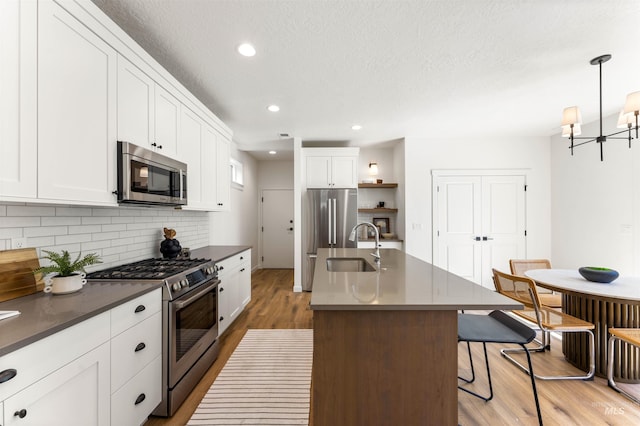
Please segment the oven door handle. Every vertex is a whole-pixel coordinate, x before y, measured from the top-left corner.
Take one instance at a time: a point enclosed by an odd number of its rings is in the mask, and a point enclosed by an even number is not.
[[[203,295],[208,292],[213,288],[217,287],[219,283],[219,280],[214,280],[209,284],[205,285],[204,287],[199,289],[194,293],[186,299],[177,301],[173,303],[175,310],[179,310],[193,303]]]

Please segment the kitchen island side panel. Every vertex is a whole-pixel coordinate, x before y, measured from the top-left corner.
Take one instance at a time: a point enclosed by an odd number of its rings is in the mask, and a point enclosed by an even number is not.
[[[457,310],[360,311],[338,310],[315,310],[314,315],[314,342],[312,384],[312,422],[313,426],[330,425],[422,425],[426,424],[457,425]]]

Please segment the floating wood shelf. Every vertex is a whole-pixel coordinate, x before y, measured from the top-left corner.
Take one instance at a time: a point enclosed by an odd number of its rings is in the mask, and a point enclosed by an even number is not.
[[[399,184],[395,183],[384,183],[380,184],[368,183],[359,183],[357,188],[397,188]]]
[[[397,213],[399,209],[395,208],[359,208],[358,211],[360,213]]]

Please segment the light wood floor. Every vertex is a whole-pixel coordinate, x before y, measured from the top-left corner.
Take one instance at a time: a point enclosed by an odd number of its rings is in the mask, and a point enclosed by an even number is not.
[[[252,275],[252,301],[221,338],[221,351],[219,357],[175,415],[169,419],[151,417],[145,426],[182,425],[186,423],[232,353],[247,329],[264,328],[313,328],[312,312],[308,307],[311,293],[293,293],[293,270],[260,270]],[[608,387],[605,379],[596,378],[592,381],[537,381],[538,390],[543,418],[545,425],[640,425],[640,407]],[[485,402],[459,390],[458,397],[458,416],[460,425],[537,425],[537,419],[529,377],[499,355],[500,345],[490,344],[488,348],[494,391],[493,401]],[[551,352],[533,355],[535,371],[539,374],[554,374],[558,371],[569,371],[573,368],[564,360],[557,341],[553,341]],[[477,375],[476,383],[471,388],[483,393],[487,390],[481,344],[473,344],[473,349]],[[465,344],[459,344],[459,373],[467,377],[469,371]],[[627,389],[640,396],[640,385],[632,385]],[[429,422],[426,418],[424,424],[428,426]]]

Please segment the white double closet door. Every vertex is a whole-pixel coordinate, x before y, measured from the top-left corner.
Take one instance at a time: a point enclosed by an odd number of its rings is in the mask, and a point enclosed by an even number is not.
[[[489,289],[494,289],[491,269],[495,268],[509,273],[509,258],[526,258],[526,175],[521,171],[517,174],[511,174],[507,171],[491,172],[469,171],[454,175],[433,171],[434,215],[434,248],[433,253],[435,265],[475,282]]]

